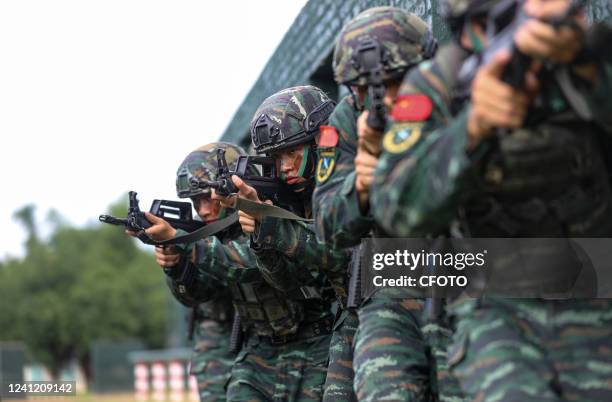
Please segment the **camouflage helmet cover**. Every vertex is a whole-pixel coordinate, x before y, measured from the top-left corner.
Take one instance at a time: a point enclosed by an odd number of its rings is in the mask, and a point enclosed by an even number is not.
[[[336,104],[320,89],[313,86],[298,86],[282,90],[265,99],[255,113],[251,121],[250,130],[252,142],[257,153],[265,153],[288,148],[296,145],[310,143],[319,131],[319,126],[326,123]]]
[[[383,79],[397,79],[410,67],[432,56],[436,46],[436,42],[427,25],[423,20],[414,14],[402,9],[393,7],[375,7],[362,12],[353,19],[344,25],[337,39],[333,59],[334,78],[338,84],[367,86],[367,77],[359,70],[359,66],[356,62],[359,45],[367,38],[371,38],[377,41],[383,50]]]
[[[223,142],[214,142],[209,144],[202,146],[189,153],[177,170],[176,189],[178,198],[187,198],[202,194],[210,194],[210,188],[193,188],[190,184],[193,177],[198,179],[211,181],[216,180],[218,167],[217,160],[217,149],[225,149],[225,157],[230,169],[234,168],[239,156],[248,154],[241,147],[231,144]]]

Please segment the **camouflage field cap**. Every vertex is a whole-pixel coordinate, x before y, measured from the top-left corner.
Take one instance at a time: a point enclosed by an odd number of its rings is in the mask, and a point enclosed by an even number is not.
[[[437,43],[426,23],[416,15],[405,10],[393,7],[375,7],[364,11],[343,26],[336,43],[333,61],[334,78],[338,84],[364,86],[368,84],[367,79],[368,73],[364,71],[359,60],[360,49],[367,42],[376,42],[382,51],[381,59],[383,72],[383,79],[401,79],[407,69],[425,59],[432,57],[437,47]]]
[[[452,32],[456,35],[461,32],[464,22],[469,17],[485,14],[502,0],[442,0],[440,4],[441,8],[441,14],[446,20]]]
[[[326,123],[336,104],[320,89],[313,86],[298,86],[282,90],[264,100],[255,113],[251,121],[250,130],[252,142],[257,153],[266,153],[280,150],[300,144],[304,144],[312,141],[319,131],[319,126]]]
[[[190,183],[193,177],[200,179],[212,181],[216,179],[218,167],[217,158],[217,149],[225,149],[225,157],[230,170],[234,168],[239,156],[248,154],[240,147],[232,144],[222,142],[215,142],[202,146],[189,153],[182,163],[177,171],[176,188],[178,198],[186,198],[201,194],[210,194],[211,188],[193,188]]]

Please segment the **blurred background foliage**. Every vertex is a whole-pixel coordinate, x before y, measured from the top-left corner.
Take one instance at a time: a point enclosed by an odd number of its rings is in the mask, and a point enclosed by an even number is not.
[[[23,258],[0,261],[0,341],[19,340],[25,344],[30,359],[44,364],[55,377],[71,359],[76,359],[88,375],[90,345],[96,341],[119,341],[138,338],[149,348],[165,347],[169,307],[164,277],[155,263],[153,254],[138,247],[135,240],[126,236],[121,228],[98,224],[82,228],[70,227],[57,212],[50,212],[47,221],[52,227],[50,235],[43,240],[39,235],[38,225],[34,217],[35,206],[28,205],[15,212],[14,216],[27,230],[26,254]],[[118,217],[126,214],[127,196],[111,206],[110,213]]]

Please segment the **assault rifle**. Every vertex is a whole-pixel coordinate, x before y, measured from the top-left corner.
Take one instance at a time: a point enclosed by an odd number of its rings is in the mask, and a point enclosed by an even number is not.
[[[383,56],[380,44],[372,38],[367,37],[360,43],[356,52],[357,62],[361,71],[365,72],[368,76],[368,95],[370,103],[368,110],[367,124],[373,129],[380,132],[384,131],[386,125],[387,113],[384,103],[385,87],[383,81]]]
[[[187,202],[183,202],[166,200],[154,200],[150,209],[150,213],[167,221],[170,225],[176,229],[181,229],[189,233],[164,241],[157,241],[149,237],[144,231],[153,225],[146,218],[145,214],[140,209],[136,191],[130,191],[127,218],[120,218],[109,215],[100,215],[99,219],[101,222],[113,225],[123,226],[127,229],[137,233],[137,237],[145,244],[162,245],[166,245],[192,242],[199,239],[216,233],[228,227],[237,221],[237,215],[233,214],[229,216],[208,225],[201,221],[193,218],[191,204]]]
[[[214,188],[217,194],[224,196],[229,196],[237,193],[238,189],[231,180],[231,176],[235,175],[239,177],[247,184],[255,189],[260,199],[265,200],[271,200],[274,204],[287,209],[290,211],[298,213],[303,210],[303,202],[294,191],[293,191],[282,181],[278,171],[276,162],[272,157],[258,156],[239,156],[234,170],[230,170],[226,161],[224,149],[217,149],[217,156],[218,170],[217,179],[213,181],[203,180],[193,177],[190,180],[190,185],[194,188]],[[257,173],[261,170],[261,174]]]
[[[531,57],[522,53],[516,46],[514,42],[514,36],[518,29],[531,18],[524,12],[523,7],[525,0],[503,0],[494,7],[489,14],[486,28],[487,44],[482,54],[476,54],[467,59],[463,65],[459,74],[459,80],[461,84],[461,96],[465,98],[469,97],[472,82],[480,65],[488,64],[501,50],[508,50],[511,54],[511,58],[502,75],[502,80],[515,88],[523,87],[526,73],[530,67],[532,61]],[[584,8],[584,0],[574,0],[566,12],[561,15],[543,21],[557,28],[567,26],[577,30],[581,30],[573,18]]]
[[[184,202],[157,199],[153,201],[150,209],[150,213],[167,221],[172,227],[190,232],[197,230],[206,225],[201,221],[193,219],[192,212],[192,207],[190,203]],[[151,222],[148,221],[139,206],[139,202],[136,191],[129,191],[129,200],[128,213],[126,218],[119,218],[108,215],[100,215],[99,220],[105,223],[125,226],[129,231],[139,232],[152,226]]]

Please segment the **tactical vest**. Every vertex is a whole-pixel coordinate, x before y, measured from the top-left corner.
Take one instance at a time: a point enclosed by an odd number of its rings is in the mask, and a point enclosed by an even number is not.
[[[573,113],[568,112],[550,119],[534,128],[518,130],[498,138],[497,145],[480,167],[481,190],[478,197],[466,204],[466,214],[470,235],[474,237],[603,237],[612,234],[612,211],[610,185],[608,171],[601,152],[599,132],[594,126],[573,118]]]
[[[316,288],[309,286],[299,287],[299,294],[289,296],[276,290],[265,281],[257,269],[246,274],[238,281],[229,284],[234,306],[241,319],[242,330],[252,335],[269,336],[283,336],[296,333],[305,316],[305,303],[326,304],[321,295]]]
[[[563,294],[568,296],[582,270],[587,269],[575,244],[568,240],[523,239],[528,238],[607,237],[612,233],[612,208],[609,173],[601,149],[601,132],[593,125],[581,120],[571,111],[565,111],[531,128],[520,129],[507,134],[499,135],[490,154],[477,166],[478,190],[463,206],[464,224],[470,237],[522,238],[502,242],[509,249],[503,261],[492,261],[487,287],[490,292],[496,289],[507,295]]]

